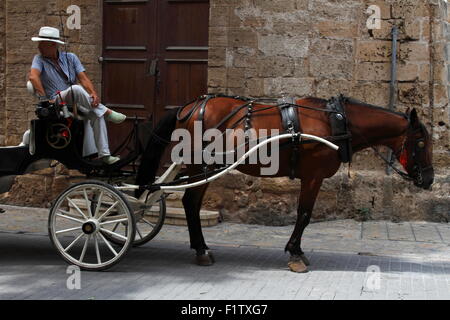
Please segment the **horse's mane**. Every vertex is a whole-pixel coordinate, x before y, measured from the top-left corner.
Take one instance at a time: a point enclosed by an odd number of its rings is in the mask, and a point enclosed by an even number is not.
[[[366,107],[373,109],[382,111],[397,115],[407,118],[406,114],[404,113],[391,110],[388,109],[383,107],[367,103],[361,101],[351,97],[345,97],[344,95],[344,101],[351,104]]]
[[[387,109],[387,108],[367,103],[354,98],[341,95],[342,98],[344,102],[351,104],[369,108],[382,111],[400,116],[407,118],[407,115],[404,113]],[[325,105],[328,101],[328,100],[316,97],[309,96],[302,99],[300,100],[304,100],[316,104],[321,105]]]

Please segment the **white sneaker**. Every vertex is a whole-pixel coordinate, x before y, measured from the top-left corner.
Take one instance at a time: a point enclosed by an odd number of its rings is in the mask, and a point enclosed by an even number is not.
[[[112,112],[108,115],[107,115],[106,119],[109,121],[114,123],[119,124],[126,120],[126,115],[111,110]]]
[[[115,163],[119,161],[120,159],[120,157],[108,156],[106,156],[102,158],[102,161],[107,164],[110,165]]]

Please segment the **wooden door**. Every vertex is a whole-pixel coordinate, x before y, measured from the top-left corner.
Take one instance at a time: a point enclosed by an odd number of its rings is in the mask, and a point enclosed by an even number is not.
[[[153,122],[159,120],[166,110],[172,106],[182,105],[202,94],[207,93],[207,71],[209,8],[209,0],[103,0],[103,53],[100,59],[103,65],[102,102],[113,109],[126,114],[130,118],[122,125],[109,125],[111,151],[123,140],[126,134],[131,128],[135,115],[141,120],[153,118]]]
[[[158,78],[157,109],[159,114],[172,107],[183,105],[199,96],[207,93],[208,34],[209,18],[209,0],[160,0],[159,29],[165,31],[158,34],[158,60],[160,73]]]

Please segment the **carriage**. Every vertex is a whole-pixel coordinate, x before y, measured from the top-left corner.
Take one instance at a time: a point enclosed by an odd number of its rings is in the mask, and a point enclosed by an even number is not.
[[[140,124],[135,120],[133,128],[119,148],[127,149],[126,156],[118,162],[108,165],[99,160],[83,157],[84,122],[76,107],[41,100],[36,106],[37,119],[31,121],[30,129],[20,146],[0,147],[0,176],[25,174],[29,166],[41,159],[57,160],[69,169],[76,169],[86,175],[88,180],[74,184],[60,194],[52,203],[49,214],[48,231],[52,244],[64,260],[85,270],[105,270],[119,262],[133,246],[143,245],[155,237],[163,225],[166,212],[165,198],[171,191],[186,190],[183,200],[192,248],[196,250],[197,264],[210,265],[215,261],[209,254],[201,229],[199,213],[203,196],[209,183],[235,169],[246,174],[257,176],[261,165],[248,165],[244,162],[257,151],[270,144],[282,141],[278,157],[283,164],[276,176],[301,179],[301,187],[296,225],[286,248],[291,254],[288,266],[294,272],[306,272],[309,262],[301,249],[301,236],[308,223],[323,180],[334,175],[342,163],[351,161],[352,153],[370,147],[399,175],[422,189],[430,190],[434,179],[432,163],[432,145],[429,133],[419,119],[415,109],[402,113],[391,111],[342,96],[329,99],[308,98],[273,103],[245,97],[217,95],[203,95],[181,108],[169,111],[154,127],[150,122]],[[177,158],[158,178],[156,174],[165,149],[179,124],[192,129],[194,122],[200,122],[209,128],[227,130],[242,127],[249,133],[251,127],[283,129],[282,133],[269,134],[250,141],[246,135],[243,154],[231,150],[233,161],[224,165],[188,164]],[[391,148],[395,157],[390,160],[384,158],[376,149],[377,144]],[[394,158],[400,161],[406,173],[393,166]],[[200,152],[205,152],[208,146],[200,143]]]
[[[29,166],[41,159],[49,159],[58,161],[68,168],[78,170],[87,176],[88,180],[73,185],[59,195],[53,202],[49,212],[48,227],[49,237],[56,250],[65,261],[86,270],[105,270],[119,262],[133,246],[143,245],[155,237],[163,225],[166,213],[165,197],[173,190],[183,190],[211,182],[235,168],[260,148],[276,140],[305,138],[315,140],[337,150],[338,146],[322,138],[293,131],[266,139],[251,148],[231,165],[216,170],[193,182],[192,177],[183,176],[183,163],[175,162],[151,185],[137,185],[130,183],[136,173],[136,164],[146,145],[152,123],[138,124],[136,119],[133,128],[121,146],[132,145],[126,157],[110,166],[99,160],[82,158],[83,128],[82,115],[68,105],[40,101],[36,106],[37,119],[31,120],[30,128],[20,146],[0,147],[0,176],[25,174]],[[140,197],[134,196],[139,189]],[[32,86],[28,91],[33,92]]]

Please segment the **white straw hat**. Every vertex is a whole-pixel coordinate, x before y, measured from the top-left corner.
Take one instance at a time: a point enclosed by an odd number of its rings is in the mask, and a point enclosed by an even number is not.
[[[58,29],[57,28],[49,27],[45,26],[40,28],[39,35],[38,37],[32,37],[31,40],[34,41],[48,41],[55,42],[60,44],[64,44],[64,42],[60,40],[60,33]]]

